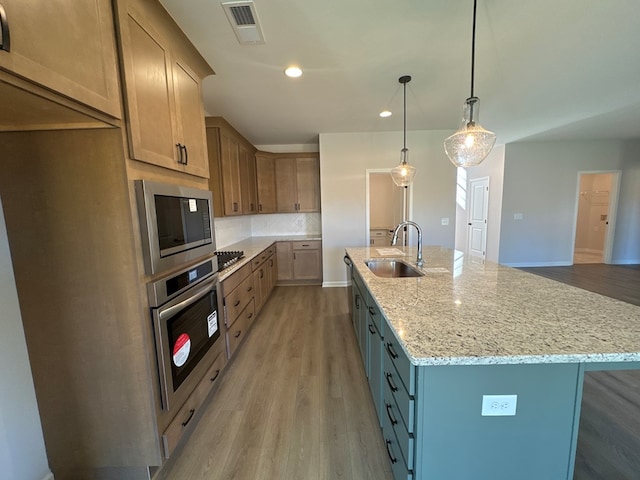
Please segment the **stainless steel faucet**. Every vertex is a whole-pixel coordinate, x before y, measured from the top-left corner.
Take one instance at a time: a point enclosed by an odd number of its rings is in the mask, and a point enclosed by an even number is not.
[[[422,231],[420,226],[416,223],[412,221],[403,221],[395,227],[392,238],[391,243],[392,246],[395,246],[398,238],[398,234],[401,228],[410,225],[415,227],[417,231],[418,235],[417,256],[416,262],[416,266],[422,267],[424,263],[422,253]]]

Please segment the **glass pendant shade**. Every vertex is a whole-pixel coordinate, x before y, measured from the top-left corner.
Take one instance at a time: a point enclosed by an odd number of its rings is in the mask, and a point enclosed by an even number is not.
[[[496,140],[496,134],[485,129],[477,122],[479,106],[479,101],[477,97],[470,97],[465,101],[462,126],[452,135],[445,139],[444,144],[444,148],[447,155],[453,164],[458,167],[467,167],[479,165],[487,156],[491,152]]]
[[[415,177],[416,173],[416,168],[407,163],[407,157],[408,151],[405,147],[402,150],[402,160],[400,164],[395,167],[391,170],[391,175],[394,182],[397,186],[404,187],[410,185],[413,181]]]

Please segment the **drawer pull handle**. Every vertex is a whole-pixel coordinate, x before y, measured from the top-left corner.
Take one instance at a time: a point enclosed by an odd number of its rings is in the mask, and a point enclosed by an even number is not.
[[[368,310],[371,315],[376,315],[376,311],[375,308],[371,307],[368,307]]]
[[[371,334],[375,334],[376,332],[376,331],[372,324],[369,324],[368,327],[369,331]]]
[[[360,309],[360,297],[357,293],[355,299],[356,306],[356,309]]]
[[[392,405],[388,403],[385,404],[388,417],[391,422],[392,426],[397,424],[398,423],[397,419],[393,416],[392,411]]]
[[[397,392],[398,390],[398,388],[392,378],[393,375],[390,373],[385,372],[385,376],[387,383],[392,391],[393,392]]]
[[[237,300],[234,305],[234,307],[235,307],[239,306],[240,302],[240,300]]]
[[[249,319],[251,319],[253,317],[253,313],[249,313],[247,317]]]
[[[247,292],[251,292],[253,289],[252,285],[251,287],[248,287]]]
[[[398,463],[397,462],[397,457],[395,457],[392,453],[390,448],[391,444],[391,442],[390,440],[386,440],[386,447],[388,455],[389,458],[392,464]]]
[[[195,409],[190,409],[189,414],[189,415],[186,420],[182,422],[182,426],[184,427],[188,426],[187,425],[192,419],[195,412]]]
[[[240,330],[238,330],[234,336],[236,338],[237,338],[241,335],[242,331]]]
[[[387,350],[392,359],[396,359],[399,357],[392,344],[391,343],[387,343]]]
[[[216,369],[214,376],[210,378],[210,381],[213,382],[217,379],[220,373],[220,369]]]

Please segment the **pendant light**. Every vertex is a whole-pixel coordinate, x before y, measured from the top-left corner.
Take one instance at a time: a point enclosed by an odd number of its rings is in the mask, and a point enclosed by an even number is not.
[[[406,84],[411,81],[411,76],[406,75],[399,78],[399,82],[403,84],[404,92],[404,111],[403,142],[403,147],[401,151],[401,163],[391,170],[391,175],[394,182],[397,186],[405,187],[411,184],[416,174],[416,168],[408,164],[407,160],[408,154],[408,150],[406,147]]]
[[[444,148],[447,155],[454,165],[461,167],[475,166],[481,163],[491,151],[496,141],[496,135],[482,127],[478,122],[479,112],[479,99],[474,96],[475,39],[476,31],[476,22],[477,0],[474,0],[472,40],[471,75],[471,92],[470,97],[466,99],[463,110],[463,121],[461,127],[444,141]]]

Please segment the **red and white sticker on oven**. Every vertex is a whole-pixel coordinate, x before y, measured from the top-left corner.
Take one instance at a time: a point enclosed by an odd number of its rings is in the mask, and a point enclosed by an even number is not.
[[[183,366],[186,362],[189,356],[191,347],[191,342],[190,338],[187,334],[183,333],[178,336],[178,337],[173,347],[173,361],[176,366],[179,367]]]

